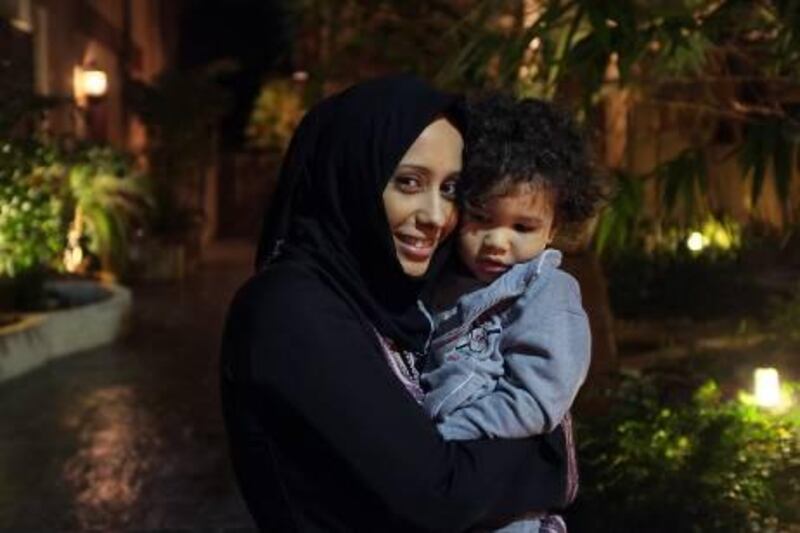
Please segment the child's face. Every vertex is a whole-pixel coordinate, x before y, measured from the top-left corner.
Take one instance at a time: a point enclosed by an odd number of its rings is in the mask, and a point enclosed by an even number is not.
[[[510,268],[515,264],[528,261],[541,252],[551,241],[555,233],[554,222],[554,210],[555,196],[552,191],[536,187],[521,185],[508,194],[491,198],[480,209],[465,213],[459,234],[459,250],[462,261],[477,279],[487,283],[492,281]]]

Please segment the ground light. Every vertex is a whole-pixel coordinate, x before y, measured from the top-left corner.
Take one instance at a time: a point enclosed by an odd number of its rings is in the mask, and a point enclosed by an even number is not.
[[[740,241],[740,230],[738,224],[728,221],[709,218],[703,223],[701,227],[690,231],[684,242],[688,250],[695,254],[699,254],[708,249],[725,252],[739,247]]]
[[[775,368],[757,368],[754,372],[754,397],[756,405],[763,407],[772,408],[780,407],[782,403],[779,373]]]
[[[686,242],[687,248],[693,252],[701,252],[706,245],[706,239],[701,232],[695,231],[691,233]]]

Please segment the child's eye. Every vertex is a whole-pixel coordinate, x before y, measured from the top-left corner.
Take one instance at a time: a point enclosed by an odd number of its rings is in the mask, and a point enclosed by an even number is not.
[[[398,175],[393,178],[394,182],[400,191],[409,193],[418,192],[421,188],[421,183],[419,179],[414,176],[402,175]]]
[[[522,224],[515,224],[513,227],[514,230],[520,233],[530,233],[534,232],[538,230],[538,227]]]
[[[456,196],[456,191],[457,191],[456,187],[457,183],[456,180],[448,180],[442,184],[440,189],[443,197],[449,200],[455,200]]]

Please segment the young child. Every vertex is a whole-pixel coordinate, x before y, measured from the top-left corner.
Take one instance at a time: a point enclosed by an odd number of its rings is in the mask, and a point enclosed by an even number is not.
[[[557,232],[590,219],[601,196],[601,189],[590,169],[587,148],[571,120],[547,103],[531,99],[516,101],[508,96],[494,95],[471,104],[463,173],[460,184],[463,214],[458,236],[460,264],[444,279],[434,301],[436,328],[422,380],[426,393],[422,404],[446,439],[522,438],[551,431],[560,423],[570,424],[568,411],[587,373],[590,359],[590,332],[577,281],[559,268],[562,253],[548,247]],[[518,520],[497,531],[534,532],[566,531],[562,518],[544,514]],[[567,497],[573,499],[578,481],[573,458]]]

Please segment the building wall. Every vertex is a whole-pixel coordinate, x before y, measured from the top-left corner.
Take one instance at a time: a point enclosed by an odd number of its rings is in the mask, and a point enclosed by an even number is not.
[[[0,0],[0,16],[14,19],[31,34],[34,48],[34,74],[36,91],[40,94],[64,98],[65,103],[50,112],[44,128],[55,135],[73,135],[79,138],[90,136],[99,141],[105,141],[120,148],[139,151],[147,144],[145,132],[127,110],[123,100],[123,73],[142,81],[150,81],[172,61],[173,52],[164,42],[163,35],[177,32],[177,9],[164,9],[163,3],[180,4],[179,0]],[[74,97],[74,75],[76,66],[93,64],[105,71],[108,79],[108,92],[101,101],[91,104],[88,111],[76,105]],[[96,127],[87,127],[85,118],[89,117]]]
[[[150,83],[173,64],[178,42],[178,26],[183,0],[0,0],[0,45],[6,42],[13,44],[16,63],[22,64],[22,71],[32,71],[29,85],[40,94],[60,98],[64,102],[48,112],[45,121],[36,129],[54,136],[70,136],[108,144],[136,155],[142,169],[147,170],[148,139],[146,129],[125,104],[125,78]],[[203,225],[197,239],[201,246],[215,238],[217,222],[217,189],[216,154],[211,154],[209,166],[198,170],[197,185],[178,193],[180,202],[204,212]],[[99,68],[107,73],[108,87],[104,97],[93,100],[76,99],[74,79],[76,67],[90,65]],[[175,176],[154,176],[155,179],[173,179]],[[4,51],[0,47],[0,61]]]
[[[708,206],[711,210],[726,213],[739,222],[744,223],[754,220],[772,227],[779,228],[796,221],[784,220],[780,201],[775,185],[771,167],[766,169],[761,195],[754,205],[751,199],[752,177],[742,175],[737,154],[733,153],[738,144],[732,143],[715,143],[704,151],[708,170]],[[702,124],[682,119],[679,113],[668,111],[660,107],[639,104],[626,111],[628,116],[626,153],[627,161],[623,164],[634,174],[648,174],[660,163],[674,158],[684,150],[698,144],[693,136],[703,136],[709,133],[702,131]],[[793,186],[790,196],[790,204],[794,210],[800,209],[800,170],[794,165]],[[657,212],[664,209],[654,188],[650,186],[646,191],[646,212]]]

